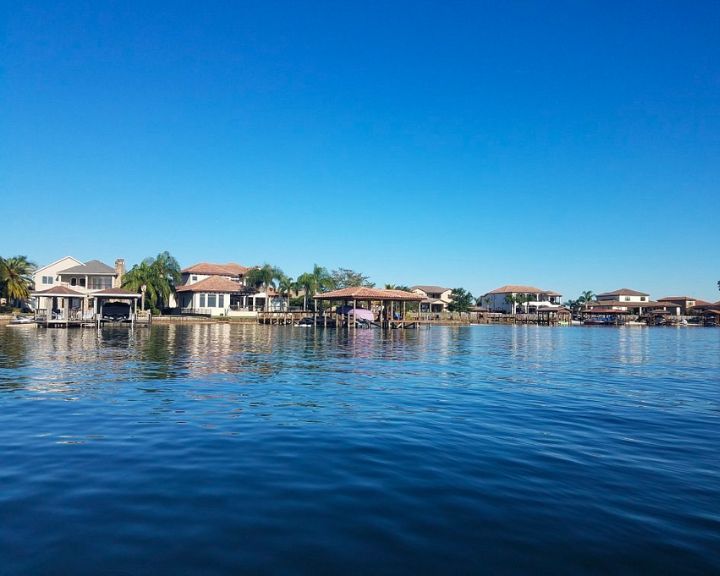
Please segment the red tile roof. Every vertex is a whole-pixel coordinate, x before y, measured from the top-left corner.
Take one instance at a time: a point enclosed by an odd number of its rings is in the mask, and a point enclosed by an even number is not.
[[[182,270],[182,273],[207,275],[212,276],[240,276],[246,274],[250,268],[235,263],[217,264],[203,262],[194,265]]]
[[[421,295],[400,290],[392,290],[378,289],[363,287],[350,287],[342,289],[315,295],[314,299],[323,300],[363,300],[386,301],[420,301],[424,299]]]
[[[596,296],[649,296],[648,293],[641,292],[626,288],[623,288],[616,290],[599,294]]]
[[[658,300],[659,302],[668,301],[687,301],[689,300],[698,301],[697,299],[692,297],[686,296],[669,296],[667,297],[659,298]]]
[[[180,293],[183,292],[206,292],[229,293],[243,293],[249,291],[246,287],[238,283],[219,276],[211,276],[198,282],[177,287],[176,291]]]
[[[545,294],[553,296],[561,296],[560,293],[549,290],[543,290],[532,286],[518,285],[506,285],[488,292],[488,294],[510,294],[514,293],[527,294]]]
[[[666,302],[648,301],[639,302],[637,301],[629,302],[631,301],[606,300],[601,301],[594,301],[583,308],[586,309],[597,309],[607,307],[612,307],[639,308],[639,307],[646,308],[666,307],[672,305],[673,303]]]

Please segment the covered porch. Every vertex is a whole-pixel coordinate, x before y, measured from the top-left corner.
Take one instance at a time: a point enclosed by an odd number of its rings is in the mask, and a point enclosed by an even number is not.
[[[34,316],[36,324],[47,327],[75,327],[94,323],[95,317],[93,310],[89,309],[87,295],[64,286],[56,286],[47,290],[32,292],[31,295],[37,299],[37,305]]]

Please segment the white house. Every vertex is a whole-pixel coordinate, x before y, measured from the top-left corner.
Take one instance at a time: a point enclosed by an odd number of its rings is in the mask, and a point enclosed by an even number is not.
[[[585,307],[585,311],[591,311],[596,313],[604,311],[626,312],[629,314],[640,315],[649,310],[664,310],[673,314],[680,314],[681,304],[672,301],[660,302],[651,301],[649,293],[642,292],[627,288],[621,288],[613,291],[601,293],[596,296],[596,301],[587,303]]]
[[[447,310],[448,305],[453,301],[451,295],[452,289],[439,286],[427,285],[418,285],[410,287],[412,292],[423,297],[423,299],[420,303],[420,308],[421,312],[439,313]]]
[[[122,277],[125,271],[124,259],[116,259],[114,268],[98,260],[92,260],[85,263],[71,256],[67,256],[38,269],[33,273],[35,306],[39,310],[52,310],[58,307],[57,297],[52,295],[43,296],[43,293],[59,287],[68,288],[80,295],[69,300],[69,309],[82,308],[89,311],[92,307],[91,302],[93,294],[111,288],[120,288],[122,281]]]
[[[532,309],[560,307],[562,295],[558,292],[550,290],[545,290],[531,286],[519,285],[506,285],[495,289],[483,295],[480,299],[480,304],[492,312],[498,312],[515,314],[520,306],[528,312]]]
[[[177,302],[181,314],[197,314],[215,316],[251,316],[267,308],[274,311],[286,309],[286,303],[273,288],[260,291],[251,286],[247,286],[246,277],[251,268],[234,263],[220,264],[202,262],[182,270],[182,285],[176,288]]]

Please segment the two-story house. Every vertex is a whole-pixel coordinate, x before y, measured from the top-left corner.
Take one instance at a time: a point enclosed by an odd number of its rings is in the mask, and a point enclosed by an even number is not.
[[[93,294],[112,288],[120,288],[125,270],[124,259],[116,259],[114,268],[98,260],[92,260],[85,263],[71,256],[67,256],[52,263],[37,269],[32,276],[35,287],[34,296],[34,305],[37,310],[58,310],[58,296],[73,296],[67,299],[67,305],[70,310],[78,309],[91,310]]]
[[[451,293],[452,289],[439,286],[427,285],[418,285],[410,287],[412,292],[423,297],[423,299],[420,303],[420,308],[421,312],[439,313],[447,310],[448,306],[452,301]]]
[[[541,308],[549,308],[560,307],[562,295],[558,292],[550,290],[545,290],[531,286],[521,285],[506,285],[495,289],[481,296],[479,304],[492,312],[498,312],[514,314],[520,310],[524,311],[537,310]]]
[[[596,296],[596,301],[586,303],[585,310],[596,313],[605,311],[620,312],[640,316],[649,311],[654,310],[663,310],[673,314],[679,314],[680,308],[678,304],[671,302],[660,302],[652,301],[649,294],[647,293],[627,288],[621,288],[613,291],[601,293]]]

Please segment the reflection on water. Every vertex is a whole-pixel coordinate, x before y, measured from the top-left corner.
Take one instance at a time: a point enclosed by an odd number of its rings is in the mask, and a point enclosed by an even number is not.
[[[202,324],[92,330],[0,329],[0,574],[317,572],[366,573],[398,571],[427,573],[530,572],[720,572],[720,459],[720,330],[567,328],[524,326],[451,327],[400,331],[358,330],[353,332],[230,324]]]

